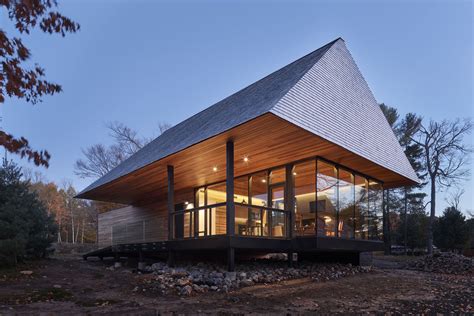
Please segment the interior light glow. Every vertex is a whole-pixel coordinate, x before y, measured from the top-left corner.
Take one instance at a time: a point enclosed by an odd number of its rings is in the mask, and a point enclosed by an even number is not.
[[[246,164],[249,160],[249,159],[246,155],[243,159],[243,160]]]
[[[217,172],[218,169],[217,166],[214,166],[212,170],[215,172]]]

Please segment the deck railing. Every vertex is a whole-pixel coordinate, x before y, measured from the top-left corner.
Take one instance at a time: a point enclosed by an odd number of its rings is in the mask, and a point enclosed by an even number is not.
[[[235,203],[235,224],[234,231],[235,235],[272,238],[288,238],[289,218],[289,212],[285,210],[270,208],[263,206],[250,205],[239,203]],[[172,225],[173,229],[173,239],[195,238],[219,235],[225,235],[227,231],[226,226],[226,219],[227,215],[226,208],[226,203],[225,202],[178,211],[171,214]]]
[[[130,222],[113,225],[110,232],[111,233],[110,240],[112,245],[124,244],[129,243],[139,243],[157,241],[163,238],[159,235],[160,229],[156,227],[160,224],[163,229],[163,223],[161,223],[160,219],[156,218],[156,219],[133,221],[135,222]]]

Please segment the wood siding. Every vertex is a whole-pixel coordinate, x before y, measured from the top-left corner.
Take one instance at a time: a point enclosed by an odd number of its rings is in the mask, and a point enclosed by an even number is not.
[[[168,223],[166,204],[162,203],[146,207],[141,207],[129,206],[104,213],[99,215],[98,224],[98,234],[99,246],[104,247],[114,244],[148,242],[167,240],[167,221]]]
[[[98,241],[100,247],[110,246],[114,244],[133,243],[164,241],[168,239],[168,215],[166,199],[162,199],[155,203],[144,206],[129,206],[99,214],[98,221]],[[193,188],[176,193],[177,198],[176,203],[181,203],[185,201],[193,201]]]

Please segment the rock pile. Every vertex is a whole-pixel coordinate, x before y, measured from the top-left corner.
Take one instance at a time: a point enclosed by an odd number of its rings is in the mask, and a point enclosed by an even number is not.
[[[282,262],[258,262],[242,264],[237,266],[236,272],[227,272],[223,267],[210,264],[199,263],[195,265],[187,265],[174,268],[168,267],[165,263],[159,262],[145,268],[152,273],[141,278],[141,284],[133,290],[136,291],[149,291],[162,294],[170,294],[175,293],[179,295],[186,296],[196,293],[201,293],[210,291],[225,292],[242,287],[251,286],[257,284],[265,284],[278,282],[291,279],[308,277],[317,282],[322,282],[360,273],[369,272],[372,268],[358,266],[335,264],[299,264],[297,268],[289,268],[286,263]]]
[[[447,252],[435,254],[422,257],[416,260],[412,261],[407,264],[408,269],[439,273],[452,274],[474,274],[474,258],[465,257],[465,256],[453,253]]]

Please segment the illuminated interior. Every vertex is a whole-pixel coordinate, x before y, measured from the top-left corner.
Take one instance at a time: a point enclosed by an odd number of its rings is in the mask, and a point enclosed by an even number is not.
[[[326,161],[314,159],[294,164],[292,171],[294,198],[294,235],[299,236],[315,236],[381,240],[382,235],[382,213],[383,187],[380,183]],[[235,234],[243,236],[286,237],[289,224],[288,215],[285,211],[286,168],[279,168],[234,178],[235,226]],[[184,213],[184,237],[217,235],[226,233],[226,186],[225,181],[195,189],[195,203],[188,203],[184,209],[197,208],[192,212]]]

